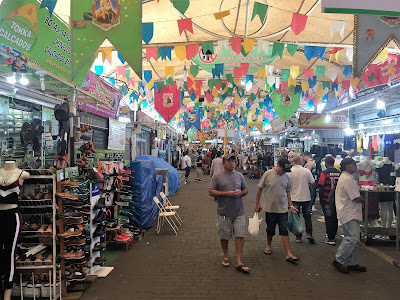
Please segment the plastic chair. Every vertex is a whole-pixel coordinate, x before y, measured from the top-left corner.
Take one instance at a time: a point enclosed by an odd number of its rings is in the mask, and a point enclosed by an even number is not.
[[[179,209],[180,206],[176,205],[172,205],[172,204],[167,197],[163,192],[160,192],[160,195],[163,200],[164,203],[163,204],[164,208],[167,210],[175,212],[175,218],[180,226],[182,224],[182,220],[180,216],[179,215],[176,210]]]
[[[165,219],[174,231],[176,236],[177,236],[177,231],[179,230],[172,217],[173,216],[175,216],[175,212],[171,211],[167,211],[163,206],[157,197],[153,197],[153,200],[156,204],[159,209],[156,232],[159,234],[161,230],[161,228],[164,224]]]

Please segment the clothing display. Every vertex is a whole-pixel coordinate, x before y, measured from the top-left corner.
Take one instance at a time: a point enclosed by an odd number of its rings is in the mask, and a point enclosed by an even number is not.
[[[356,142],[357,152],[361,152],[362,148],[362,138],[361,134],[357,134],[356,137]]]
[[[393,145],[393,134],[385,134],[384,141],[385,145],[385,149],[387,150],[391,150]]]
[[[10,184],[6,185],[1,185],[0,183],[0,203],[7,204],[17,204],[18,206],[18,197],[20,193],[20,186],[21,188],[20,182],[20,178],[23,172],[24,171],[21,171],[18,177],[15,181]],[[1,171],[4,172],[4,171],[5,170]]]
[[[365,133],[364,132],[363,139],[363,148],[364,150],[368,150],[369,144],[369,136]]]
[[[377,140],[378,146],[378,150],[379,152],[383,152],[385,150],[385,146],[384,135],[379,135],[377,136],[378,138],[378,142]]]
[[[372,147],[373,151],[378,151],[378,138],[375,134],[373,137],[372,135]]]
[[[344,144],[343,146],[344,150],[348,151],[356,148],[356,139],[355,135],[344,136]]]

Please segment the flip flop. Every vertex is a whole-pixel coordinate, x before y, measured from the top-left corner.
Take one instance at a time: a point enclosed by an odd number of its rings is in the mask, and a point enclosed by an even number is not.
[[[228,260],[223,260],[222,262],[222,266],[225,267],[229,267],[230,265],[230,261]]]
[[[272,250],[267,248],[265,248],[264,253],[270,255],[272,254]]]
[[[246,266],[242,264],[242,265],[235,266],[235,269],[243,273],[248,274],[249,274],[250,269]]]
[[[290,256],[292,257],[286,258],[286,261],[292,263],[296,264],[296,262],[300,260],[300,259],[294,256]]]

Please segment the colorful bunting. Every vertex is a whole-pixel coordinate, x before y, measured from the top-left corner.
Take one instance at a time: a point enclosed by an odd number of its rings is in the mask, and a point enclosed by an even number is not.
[[[186,45],[186,58],[187,60],[191,60],[192,58],[196,56],[199,51],[199,45],[197,44]]]
[[[194,78],[198,75],[199,71],[199,66],[197,65],[191,65],[190,68],[190,73],[193,77]]]
[[[253,10],[252,14],[251,21],[256,17],[254,16],[259,16],[259,18],[262,24],[264,23],[265,17],[268,10],[268,5],[262,3],[256,2],[254,2]]]
[[[122,55],[118,52],[117,51],[117,56],[118,58],[121,62],[123,65],[125,62],[125,60]]]
[[[152,77],[152,71],[150,70],[144,70],[143,73],[143,78],[146,83],[149,83],[151,81]]]
[[[290,70],[288,69],[281,69],[281,78],[283,82],[287,82],[290,76]]]
[[[331,20],[331,37],[332,39],[336,32],[340,35],[343,40],[344,37],[344,32],[346,24],[346,22],[345,21],[337,20]]]
[[[297,35],[301,33],[305,28],[307,20],[307,15],[297,14],[298,13],[293,13],[292,17],[291,28],[294,34]]]
[[[256,40],[254,39],[249,38],[245,38],[243,44],[243,50],[247,53],[248,53],[252,50],[253,50]]]
[[[307,81],[307,79],[313,77],[313,69],[305,69],[304,72],[304,77]]]
[[[157,47],[147,47],[146,50],[146,57],[147,61],[150,61],[151,57],[152,59],[153,57],[156,62],[158,58],[157,53],[157,49],[158,51]]]
[[[211,41],[206,41],[208,42],[203,42],[201,46],[202,46],[202,50],[203,54],[213,54],[214,51],[213,46],[213,42]]]
[[[242,48],[242,44],[241,39],[240,37],[235,37],[237,38],[231,38],[230,41],[230,45],[232,50],[238,54],[240,54]]]
[[[335,80],[337,77],[337,70],[335,69],[328,69],[328,77],[331,81],[335,81]]]
[[[184,15],[189,6],[189,0],[173,0],[172,2],[174,7],[180,12]]]
[[[53,12],[58,0],[43,0],[40,5],[40,8],[47,8],[49,12],[50,17],[52,17]]]
[[[296,52],[298,49],[298,45],[294,44],[287,44],[286,47],[287,50],[292,57]]]
[[[105,60],[108,60],[111,65],[112,59],[112,47],[103,47],[101,48],[102,52],[102,60],[104,64]]]
[[[276,55],[277,54],[282,59],[283,52],[285,47],[285,44],[281,43],[274,42],[272,52],[272,56]]]
[[[147,44],[150,42],[153,37],[154,31],[154,23],[142,23],[142,40]]]
[[[352,65],[346,65],[342,66],[342,71],[343,75],[347,78],[349,78],[352,72]]]
[[[179,90],[174,89],[171,87],[163,87],[160,90],[157,82],[157,91],[154,91],[154,106],[157,111],[163,118],[168,124],[181,107],[180,98],[180,94]]]
[[[222,18],[227,16],[230,15],[230,10],[226,10],[224,11],[223,11],[216,13],[213,14],[215,19],[218,20],[222,19]]]
[[[174,66],[166,66],[165,69],[165,78],[172,77],[170,78],[174,78]]]
[[[164,46],[166,47],[161,47],[159,48],[160,54],[160,56],[162,60],[166,60],[168,58],[170,61],[171,59],[171,47],[169,46]]]
[[[252,107],[252,112],[247,114],[247,131],[250,131],[255,125],[259,131],[262,132],[263,128],[264,115],[260,113],[256,114],[256,108],[254,107]]]
[[[290,76],[294,79],[296,79],[298,76],[300,71],[299,70],[299,66],[290,66]]]
[[[316,66],[316,76],[319,77],[317,76],[321,75],[323,79],[325,76],[325,66]]]
[[[190,18],[185,18],[187,19],[183,19],[177,20],[179,32],[180,36],[184,30],[186,30],[193,34],[193,32],[192,19]]]
[[[258,69],[257,70],[257,77],[260,78],[264,78],[265,80],[266,76],[266,72],[265,68],[260,68]]]
[[[95,72],[96,75],[100,75],[103,74],[103,66],[94,66]]]
[[[288,91],[284,91],[280,94],[278,94],[274,89],[272,92],[272,96],[273,106],[275,110],[279,115],[283,121],[285,121],[298,109],[300,102],[300,92],[296,91],[295,87],[290,87],[289,86]]]
[[[184,61],[186,57],[186,46],[175,46],[175,53],[176,57],[182,61]]]

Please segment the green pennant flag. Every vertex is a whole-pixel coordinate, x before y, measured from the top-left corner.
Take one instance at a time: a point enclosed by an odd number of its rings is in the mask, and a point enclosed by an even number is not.
[[[328,81],[324,81],[323,80],[322,85],[324,91],[326,87],[329,91],[330,89],[330,82]]]
[[[233,74],[226,74],[226,78],[228,81],[229,82],[233,84]]]
[[[263,109],[264,103],[263,101],[260,101],[259,104],[260,109]]]
[[[221,83],[222,90],[224,90],[226,87],[226,83],[224,82]]]
[[[161,57],[161,50],[160,49],[162,48],[157,48],[157,59],[159,60]]]
[[[298,93],[295,92],[295,88],[296,87],[292,86],[288,88],[288,91],[284,91],[280,94],[279,94],[274,90],[273,89],[272,96],[272,100],[273,106],[276,111],[279,115],[283,121],[285,121],[298,109],[300,102],[300,92]]]
[[[162,81],[158,81],[157,83],[156,81],[157,90],[160,91],[162,90],[165,85],[166,84]]]
[[[283,82],[287,82],[289,78],[290,74],[290,69],[281,69],[281,78]]]
[[[227,92],[228,95],[232,95],[233,91],[233,87],[228,87]]]
[[[202,50],[203,54],[207,54],[207,52],[210,52],[212,54],[214,53],[213,44],[212,40],[207,42],[203,42],[201,46],[202,46]]]
[[[126,77],[129,82],[130,74],[130,69],[126,69],[125,72]]]
[[[173,83],[174,81],[172,77],[168,77],[168,79],[166,81],[166,85],[169,86],[173,86]]]
[[[189,6],[189,0],[173,0],[173,6],[179,11],[183,14],[185,13]]]
[[[262,23],[264,23],[265,17],[268,9],[268,5],[262,3],[256,2],[254,2],[253,10],[252,14],[251,21],[258,15],[261,22]]]
[[[213,79],[209,79],[208,82],[208,86],[210,89],[214,88],[215,84],[215,80]]]
[[[293,56],[296,52],[298,49],[298,45],[294,44],[287,44],[286,48],[290,55]]]
[[[368,75],[368,81],[371,82],[372,82],[372,81],[374,77],[374,73],[372,71],[369,77]]]
[[[247,53],[245,52],[243,47],[242,46],[241,53],[244,57],[248,57],[246,56],[252,51],[250,51]]]
[[[195,101],[195,109],[198,110],[200,108],[201,104],[201,103],[197,101],[196,103]]]
[[[276,55],[277,53],[282,60],[282,58],[283,53],[285,46],[286,45],[282,43],[278,43],[274,42],[272,52],[272,56]]]
[[[255,102],[254,101],[256,100],[256,97],[252,92],[250,96],[251,101]]]
[[[190,68],[190,74],[194,77],[196,77],[198,75],[199,71],[199,66],[197,65],[191,65]]]
[[[316,66],[316,76],[317,78],[320,74],[321,75],[323,79],[325,76],[325,66]]]
[[[188,87],[186,83],[184,83],[183,88],[184,91],[188,91]]]

